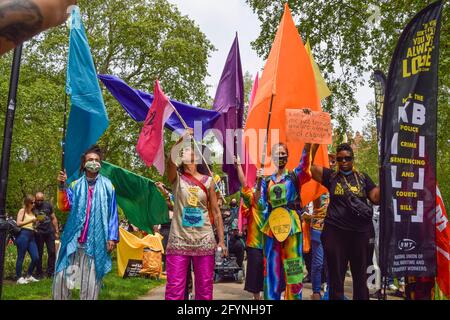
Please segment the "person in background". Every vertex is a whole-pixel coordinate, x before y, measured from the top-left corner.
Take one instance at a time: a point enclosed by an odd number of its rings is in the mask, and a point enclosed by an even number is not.
[[[231,224],[230,229],[229,241],[228,246],[228,251],[230,254],[234,254],[236,257],[236,261],[237,265],[241,268],[243,267],[244,256],[245,250],[245,245],[242,239],[242,235],[239,231],[238,224],[238,219],[234,219]]]
[[[230,217],[231,221],[235,221],[233,220],[238,219],[239,212],[239,208],[237,200],[234,197],[230,202]]]
[[[195,282],[195,300],[212,300],[213,296],[214,270],[214,256],[217,248],[221,248],[222,252],[226,255],[226,248],[224,242],[224,232],[221,214],[218,204],[213,179],[205,168],[205,164],[201,163],[199,155],[195,152],[192,142],[193,129],[189,129],[172,148],[167,171],[174,195],[174,211],[166,253],[166,264],[167,280],[165,296],[166,300],[181,300],[185,298],[186,280],[191,261],[193,265]],[[212,212],[219,240],[217,244],[209,214],[209,208]],[[185,140],[189,140],[187,144],[179,145]],[[178,152],[181,146],[181,158]],[[177,155],[177,159],[171,159]]]
[[[350,262],[353,285],[353,300],[369,300],[369,293],[367,283],[367,262],[370,232],[373,227],[372,220],[372,214],[368,216],[371,209],[367,204],[368,199],[375,204],[379,204],[380,190],[367,174],[359,172],[354,166],[354,154],[350,144],[344,143],[337,147],[336,153],[337,167],[335,171],[314,165],[314,159],[318,149],[318,145],[312,146],[312,161],[311,172],[313,179],[320,183],[328,189],[330,194],[330,200],[324,222],[324,226],[321,237],[328,268],[329,300],[344,300],[344,284],[347,267]],[[348,197],[352,197],[361,204],[357,212],[350,204]]]
[[[41,32],[52,27],[60,25],[67,19],[69,6],[77,4],[77,0],[4,0],[0,2],[0,56]]]
[[[254,300],[261,300],[261,293],[264,288],[264,266],[263,243],[263,234],[261,230],[264,221],[263,212],[263,206],[255,202],[254,193],[255,193],[253,188],[246,185],[246,179],[239,158],[234,158],[236,168],[238,173],[239,180],[241,184],[241,194],[243,199],[244,207],[242,212],[243,217],[247,217],[247,236],[246,240],[247,260],[247,268],[244,291],[245,290],[253,294]]]
[[[36,228],[36,240],[39,256],[39,260],[36,273],[38,278],[43,278],[42,260],[44,249],[44,243],[48,253],[46,276],[50,278],[54,277],[54,272],[56,256],[55,240],[59,239],[59,235],[58,222],[52,206],[49,202],[45,201],[44,193],[38,191],[35,196],[35,205],[33,211],[39,221],[39,222]]]
[[[22,229],[16,239],[17,250],[16,271],[17,284],[26,284],[30,282],[38,282],[39,280],[35,279],[32,274],[39,260],[38,251],[35,239],[35,226],[37,222],[37,218],[33,212],[33,208],[35,201],[34,196],[30,195],[27,195],[24,200],[24,207],[18,211],[16,225]],[[27,251],[30,254],[31,260],[27,273],[27,277],[25,279],[22,275],[23,262]]]
[[[81,178],[66,186],[67,176],[65,171],[60,172],[58,179],[58,207],[62,212],[71,212],[64,227],[53,284],[53,300],[69,300],[71,296],[71,291],[74,287],[70,280],[80,280],[80,300],[97,300],[103,278],[112,268],[111,254],[119,240],[119,227],[118,210],[115,189],[110,180],[99,173],[101,168],[103,157],[103,151],[95,144],[83,154],[80,168]],[[72,274],[73,266],[77,270],[76,279],[67,276],[68,271]]]

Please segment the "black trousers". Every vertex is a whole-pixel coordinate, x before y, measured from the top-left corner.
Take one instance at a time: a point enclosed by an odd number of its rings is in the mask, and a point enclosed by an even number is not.
[[[235,255],[236,257],[236,262],[238,266],[242,268],[243,266],[244,257],[245,247],[241,240],[239,238],[233,237],[232,237],[229,242],[229,253]]]
[[[55,237],[54,233],[43,234],[41,233],[36,233],[35,238],[38,250],[39,260],[37,264],[36,269],[37,275],[41,276],[43,275],[42,264],[42,260],[44,249],[44,244],[46,245],[48,257],[47,262],[47,270],[46,272],[48,277],[53,277],[55,269],[56,252],[55,241]]]
[[[345,276],[349,262],[352,275],[353,287],[353,300],[369,300],[369,291],[367,285],[367,261],[369,246],[369,232],[356,232],[344,230],[328,224],[326,224],[322,233],[321,238],[327,263],[328,270],[329,300],[344,300],[344,290]]]

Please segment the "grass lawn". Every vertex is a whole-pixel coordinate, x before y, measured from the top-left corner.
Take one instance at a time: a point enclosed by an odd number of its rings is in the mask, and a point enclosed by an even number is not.
[[[113,270],[103,279],[103,286],[100,292],[99,300],[133,300],[148,293],[148,291],[165,283],[165,280],[157,280],[142,278],[131,278],[123,279],[118,276],[117,269],[117,263],[115,259],[113,261]],[[3,288],[3,300],[51,300],[51,295],[52,279],[44,279],[39,282],[22,285],[18,285],[12,281],[6,281]],[[79,291],[74,290],[72,299],[79,299]]]

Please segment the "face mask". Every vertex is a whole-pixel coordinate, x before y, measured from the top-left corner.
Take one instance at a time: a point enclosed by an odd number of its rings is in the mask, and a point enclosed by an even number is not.
[[[345,171],[341,169],[340,172],[341,173],[346,176],[348,176],[352,174],[353,172],[353,170],[347,171]]]
[[[275,160],[274,158],[276,165],[277,163],[280,168],[281,166],[281,168],[286,166],[288,161],[288,157],[287,156],[283,156],[281,157],[275,157]]]
[[[42,203],[44,202],[40,201],[35,201],[35,207],[37,208],[41,208],[42,207]]]
[[[99,172],[101,168],[101,164],[99,162],[95,161],[87,161],[85,165],[85,169],[90,172],[93,173],[97,173]]]
[[[231,207],[236,207],[237,205],[237,203],[231,203]]]

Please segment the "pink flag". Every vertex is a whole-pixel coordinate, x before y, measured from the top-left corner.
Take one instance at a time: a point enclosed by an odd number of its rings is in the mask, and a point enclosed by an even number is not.
[[[158,81],[156,80],[154,90],[154,99],[148,113],[136,147],[138,154],[148,167],[154,165],[160,174],[163,175],[165,170],[165,166],[164,145],[163,141],[164,133],[164,125],[173,112],[173,109],[168,98],[166,97],[161,89]]]
[[[244,147],[244,166],[243,170],[246,178],[246,185],[249,187],[253,187],[256,182],[256,173],[257,169],[255,164],[250,164],[250,158],[249,154],[248,149],[245,144],[245,140],[241,143]],[[248,110],[247,114],[249,114],[253,106],[259,84],[259,73],[257,73],[252,89],[250,99]],[[243,217],[242,213],[244,209],[243,206],[243,201],[241,198],[241,202],[240,209],[238,219],[238,227],[241,233],[243,230],[243,226],[247,224],[247,220]]]

